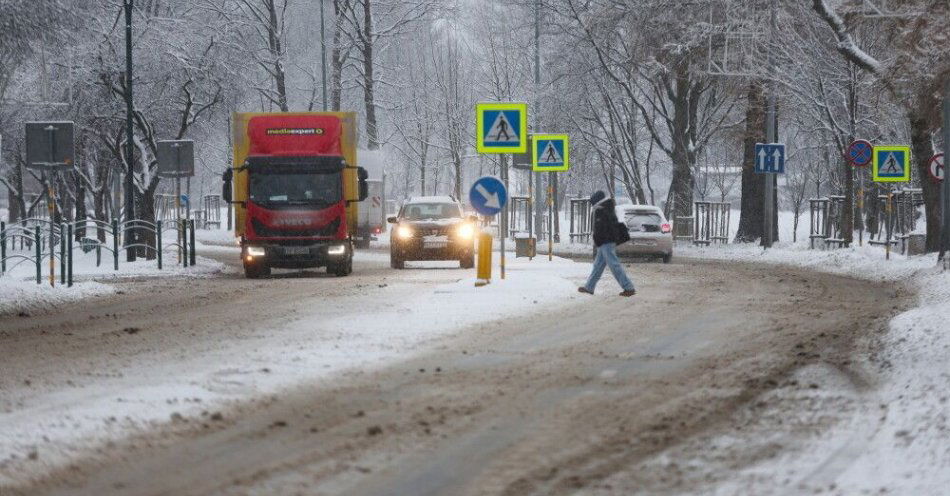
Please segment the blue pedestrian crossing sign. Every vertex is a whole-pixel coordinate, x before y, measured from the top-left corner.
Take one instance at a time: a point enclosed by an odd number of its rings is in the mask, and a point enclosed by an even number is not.
[[[908,182],[911,178],[910,156],[911,154],[909,146],[875,146],[873,152],[872,176],[873,182]]]
[[[476,103],[476,135],[477,139],[476,148],[479,153],[490,153],[494,154],[511,153],[527,153],[527,103]]]
[[[786,150],[784,144],[763,144],[759,143],[755,145],[755,173],[764,173],[785,174],[785,169]]]
[[[484,176],[476,181],[471,188],[469,198],[471,206],[479,213],[486,216],[494,216],[500,212],[507,202],[508,197],[506,189],[503,182],[497,178],[492,176]]]
[[[532,167],[533,171],[545,171],[549,172],[566,171],[569,169],[569,139],[567,134],[532,134]]]

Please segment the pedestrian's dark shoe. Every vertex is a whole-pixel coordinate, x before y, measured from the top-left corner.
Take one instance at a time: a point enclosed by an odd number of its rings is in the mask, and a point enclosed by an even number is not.
[[[583,287],[578,287],[578,292],[592,295],[594,294],[593,292],[589,290],[582,286]]]
[[[635,295],[637,291],[633,290],[626,290],[618,294],[621,296],[626,297],[630,297]]]

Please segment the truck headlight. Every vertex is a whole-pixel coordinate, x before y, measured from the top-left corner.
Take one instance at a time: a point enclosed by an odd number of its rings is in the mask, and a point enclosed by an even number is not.
[[[399,238],[406,239],[411,238],[413,234],[412,230],[407,226],[399,226],[397,229],[397,234]]]
[[[266,251],[265,248],[257,246],[247,246],[245,250],[247,257],[262,257],[266,255]]]
[[[346,252],[346,246],[342,244],[338,245],[332,245],[328,247],[327,252],[328,255],[336,255],[334,256],[344,255]]]
[[[461,239],[466,240],[471,239],[474,234],[474,228],[471,224],[467,224],[467,223],[460,226],[457,230],[457,234]]]

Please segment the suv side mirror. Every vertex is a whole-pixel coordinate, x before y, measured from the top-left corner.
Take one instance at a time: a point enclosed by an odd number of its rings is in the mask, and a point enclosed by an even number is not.
[[[365,200],[368,196],[368,185],[367,181],[368,177],[368,173],[365,168],[359,167],[357,171],[359,183],[359,197],[358,201],[361,202]]]
[[[395,216],[389,216],[391,217],[387,217],[387,222],[391,224],[395,224],[398,223],[398,218]]]
[[[230,168],[226,169],[222,176],[223,183],[222,188],[222,197],[227,203],[231,203],[233,198],[232,195],[232,189],[233,169]]]

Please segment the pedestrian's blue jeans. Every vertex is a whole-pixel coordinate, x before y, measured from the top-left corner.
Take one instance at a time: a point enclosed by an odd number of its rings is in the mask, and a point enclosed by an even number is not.
[[[635,289],[633,283],[628,277],[617,256],[615,243],[605,243],[597,248],[593,264],[593,268],[585,287],[588,291],[593,292],[597,283],[604,272],[605,266],[609,266],[611,272],[622,288],[626,291],[631,291]]]

